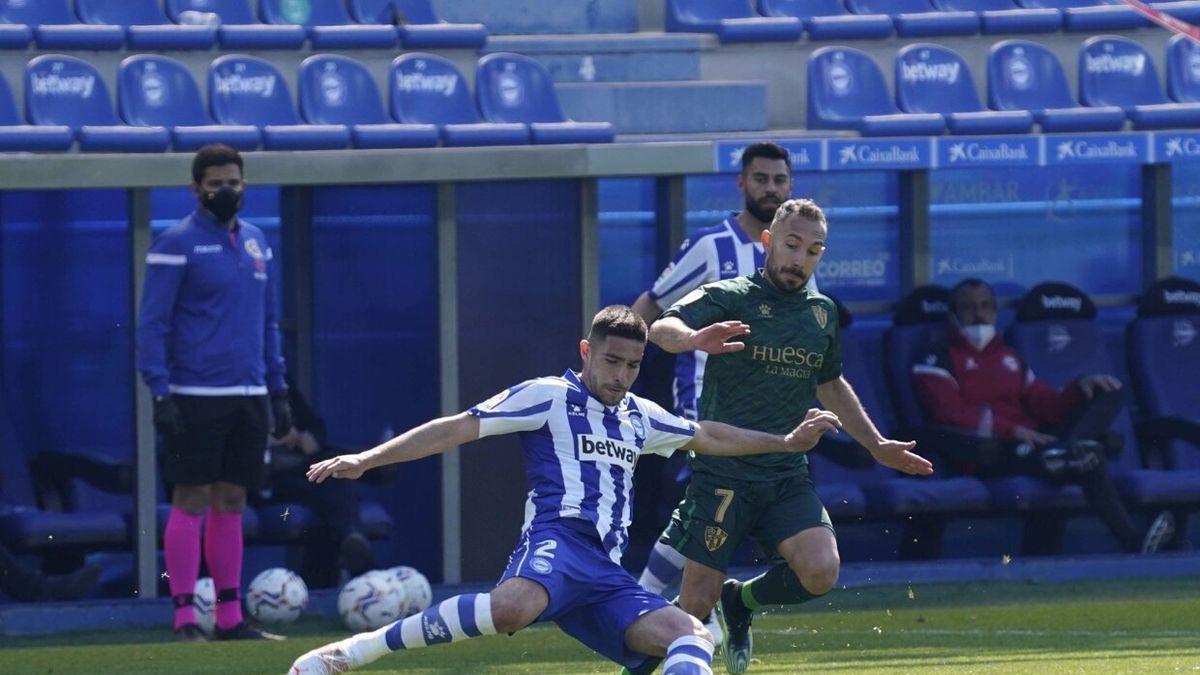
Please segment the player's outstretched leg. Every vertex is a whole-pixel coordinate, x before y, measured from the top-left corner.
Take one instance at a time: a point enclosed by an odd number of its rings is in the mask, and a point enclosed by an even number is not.
[[[447,599],[418,614],[406,618],[374,631],[361,633],[307,652],[294,662],[289,675],[329,675],[346,672],[370,663],[392,652],[433,646],[501,632],[515,632],[532,623],[548,605],[548,597],[544,588],[535,582],[519,578],[510,578],[488,594],[464,594]]]
[[[650,592],[662,595],[668,587],[678,584],[681,579],[686,558],[660,536],[651,550],[645,567],[637,583]],[[702,621],[712,636],[715,646],[721,646],[723,639],[723,632],[714,610]]]
[[[672,606],[656,610],[640,617],[626,630],[625,643],[633,651],[662,658],[663,675],[712,675],[711,665],[714,649],[709,633],[698,620],[679,609]]]

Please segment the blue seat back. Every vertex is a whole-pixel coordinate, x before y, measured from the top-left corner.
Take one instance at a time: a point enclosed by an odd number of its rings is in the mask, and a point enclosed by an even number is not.
[[[238,25],[259,24],[251,11],[247,0],[165,0],[165,7],[168,15],[173,20],[178,21],[181,13],[185,11],[192,11],[213,13],[219,16],[223,24]]]
[[[949,310],[950,294],[946,287],[935,285],[926,285],[913,290],[898,304],[893,316],[893,325],[885,332],[883,356],[885,376],[898,423],[901,428],[912,430],[924,426],[927,422],[916,393],[916,388],[912,376],[912,366],[915,360],[928,350],[933,343],[944,335],[947,329],[947,315]]]
[[[121,63],[117,76],[118,106],[122,118],[129,124],[143,126],[195,126],[211,124],[211,120],[206,113],[199,89],[191,74],[183,64],[171,58],[155,55],[137,55],[126,59]]]
[[[442,21],[433,9],[430,0],[392,0],[393,5],[405,23],[416,24],[436,24]]]
[[[1064,71],[1057,57],[1044,46],[1027,40],[1007,40],[998,43],[991,48],[988,57],[988,88],[989,104],[993,109],[1040,110],[1051,108],[1065,108],[1078,107],[1071,95]]]
[[[454,64],[444,57],[425,53],[414,52],[402,55],[394,60],[390,69],[389,82],[392,115],[398,121],[408,123],[439,124],[467,124],[480,122],[466,79]]]
[[[977,12],[988,11],[998,11],[1013,10],[1017,8],[1013,0],[931,0],[935,8],[947,11],[973,11]]]
[[[493,53],[479,60],[476,72],[476,96],[480,112],[487,121],[508,123],[561,122],[565,119],[561,109],[550,73],[544,66],[530,57],[509,53]]]
[[[1062,387],[1079,377],[1096,373],[1114,374],[1118,371],[1106,347],[1103,332],[1095,319],[1096,311],[1094,304],[1082,291],[1066,283],[1048,282],[1033,287],[1019,302],[1016,320],[1006,332],[1007,341],[1019,354],[1037,378],[1057,387]],[[1125,409],[1112,427],[1125,436],[1127,446],[1110,468],[1131,469],[1141,468],[1129,414]]]
[[[840,0],[757,0],[756,6],[759,13],[765,16],[789,16],[801,18],[820,16],[841,16],[847,14],[847,10]]]
[[[1180,102],[1200,102],[1200,46],[1185,35],[1177,35],[1169,41],[1166,54],[1167,86],[1168,93],[1173,100]]]
[[[751,11],[749,3],[745,0],[668,0],[668,11],[674,14],[680,20],[687,22],[714,22],[729,18],[750,18],[758,16]]]
[[[228,55],[216,59],[211,65],[209,71],[209,97],[211,112],[214,119],[223,124],[241,124],[261,126],[298,124],[299,120],[291,99],[290,93],[282,74],[270,63],[260,58],[240,55]]]
[[[878,363],[867,357],[863,334],[855,328],[842,329],[840,336],[843,362],[843,375],[851,384],[863,407],[886,435],[887,431],[883,423],[884,413],[882,398],[868,369]],[[859,469],[842,466],[816,452],[807,454],[819,484],[839,482],[863,484],[891,477],[891,472],[877,463],[868,468]],[[841,440],[849,440],[844,431],[838,435]]]
[[[71,56],[55,55],[42,55],[31,60],[25,69],[25,99],[27,118],[32,124],[55,125],[65,125],[76,129],[84,125],[116,125],[120,123],[115,115],[107,87],[97,70],[85,61]]]
[[[941,113],[978,111],[982,109],[972,76],[966,63],[960,55],[951,49],[928,43],[917,43],[905,47],[898,51],[895,60],[896,102],[903,111],[914,113]]]
[[[1082,7],[1109,4],[1104,0],[1017,0],[1017,4],[1025,8],[1035,8],[1067,9],[1077,7]]]
[[[6,78],[0,75],[0,126],[5,126],[22,125],[26,124],[25,120],[21,118],[16,106],[15,99]]]
[[[443,23],[428,0],[349,0],[349,11],[356,21],[366,24],[406,24],[425,25]]]
[[[318,55],[307,58],[300,66],[297,86],[302,117],[312,124],[380,124],[389,122],[384,109],[378,88],[372,76],[362,64],[349,57],[337,55]]]
[[[134,25],[160,25],[168,22],[156,0],[75,0],[76,11],[83,22],[88,24],[129,26]]]
[[[1140,410],[1148,418],[1171,416],[1200,421],[1200,339],[1200,285],[1194,281],[1177,277],[1171,277],[1153,284],[1139,301],[1138,316],[1129,326],[1127,348],[1129,370]],[[1189,447],[1180,442],[1173,443],[1170,452],[1170,465],[1177,469],[1200,469],[1200,447]]]
[[[893,114],[898,112],[888,94],[888,86],[881,71],[872,58],[861,50],[845,47],[825,47],[812,52],[808,64],[808,93],[809,119],[813,121],[815,112],[822,117],[857,118],[867,115]]]
[[[306,26],[332,26],[353,24],[344,4],[341,0],[259,0],[259,13],[263,23],[276,24],[296,24]]]
[[[932,12],[933,8],[927,0],[846,0],[846,5],[850,12],[856,14],[885,14],[894,15],[904,13],[919,13]]]
[[[1098,106],[1111,105],[1129,109],[1134,106],[1165,103],[1166,99],[1153,60],[1141,45],[1127,38],[1115,36],[1096,36],[1085,41],[1081,47],[1078,62],[1080,98],[1085,105]]]
[[[0,0],[0,22],[20,24],[26,24],[32,26],[43,24],[54,25],[79,23],[79,19],[72,11],[69,4],[69,0]]]

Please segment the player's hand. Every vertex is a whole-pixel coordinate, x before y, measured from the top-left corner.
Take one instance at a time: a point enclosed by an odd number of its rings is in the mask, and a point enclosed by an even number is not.
[[[837,415],[829,411],[813,408],[808,410],[803,421],[790,433],[785,438],[785,443],[790,450],[797,452],[805,452],[813,448],[824,434],[828,432],[836,433],[841,427],[841,423]]]
[[[1039,447],[1043,447],[1053,443],[1056,439],[1054,436],[1042,433],[1027,427],[1018,425],[1013,428],[1013,437],[1019,440]]]
[[[359,479],[368,469],[365,459],[358,454],[348,454],[321,461],[310,466],[307,472],[307,479],[311,482],[319,484],[328,478]]]
[[[1110,392],[1120,390],[1123,384],[1116,378],[1110,375],[1102,374],[1096,374],[1083,377],[1079,380],[1078,384],[1082,392],[1087,399],[1091,399],[1094,395],[1096,390],[1098,389],[1104,392]]]
[[[899,441],[887,439],[883,439],[876,447],[868,449],[876,461],[885,466],[910,475],[930,475],[934,472],[932,463],[911,451],[917,446],[914,441]]]
[[[746,347],[743,342],[727,342],[731,339],[744,336],[750,334],[750,326],[740,321],[727,321],[712,324],[694,333],[690,340],[690,349],[712,354],[717,354],[741,351]]]

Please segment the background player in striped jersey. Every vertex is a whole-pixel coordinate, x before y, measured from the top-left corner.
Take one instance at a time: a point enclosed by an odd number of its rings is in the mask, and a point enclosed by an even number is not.
[[[681,446],[698,453],[730,455],[806,451],[839,424],[835,414],[814,410],[786,436],[749,431],[716,422],[693,423],[628,392],[639,371],[647,335],[645,323],[627,306],[611,306],[596,314],[588,338],[580,342],[583,370],[523,382],[460,414],[433,420],[364,453],[341,456],[312,465],[308,477],[318,484],[330,477],[355,479],[373,467],[422,458],[489,435],[520,432],[530,489],[520,541],[498,586],[489,593],[457,595],[405,620],[310,651],[294,663],[291,673],[341,673],[373,661],[393,651],[425,647],[500,632],[512,633],[538,621],[553,621],[568,634],[608,658],[634,669],[665,656],[664,674],[711,674],[712,638],[698,621],[642,587],[618,564],[627,541],[634,464],[641,453],[669,454]]]
[[[744,149],[741,156],[742,169],[737,178],[737,186],[744,199],[744,209],[738,213],[732,213],[718,225],[700,230],[684,241],[675,259],[663,271],[652,287],[637,298],[633,308],[650,325],[664,310],[703,284],[754,274],[764,263],[762,233],[771,223],[778,206],[790,197],[793,185],[789,152],[779,145],[765,141],[751,144]],[[674,389],[675,413],[696,421],[707,354],[687,351],[676,355]],[[659,538],[653,547],[639,581],[644,588],[660,594],[668,587],[679,583],[685,558]],[[722,639],[721,628],[713,613],[704,621],[719,645]],[[678,473],[678,480],[685,484],[690,472],[686,464],[668,470]],[[814,291],[818,290],[813,276],[809,276],[808,286]]]

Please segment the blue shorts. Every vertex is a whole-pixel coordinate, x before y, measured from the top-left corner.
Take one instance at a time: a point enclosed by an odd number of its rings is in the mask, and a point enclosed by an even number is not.
[[[499,582],[518,576],[536,582],[546,588],[550,602],[537,621],[553,621],[564,632],[610,660],[631,669],[641,666],[649,657],[626,648],[625,632],[632,623],[642,615],[670,605],[662,596],[647,591],[623,568],[607,556],[596,535],[588,535],[564,524],[533,525],[510,556],[508,566]]]

